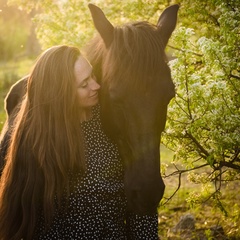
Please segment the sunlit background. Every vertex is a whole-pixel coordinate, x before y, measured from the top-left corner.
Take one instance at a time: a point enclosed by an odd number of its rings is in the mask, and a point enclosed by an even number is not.
[[[159,208],[159,236],[163,239],[177,239],[171,231],[181,217],[188,213],[195,217],[196,229],[203,232],[208,239],[240,239],[240,212],[239,199],[240,163],[239,157],[240,149],[240,43],[239,39],[240,27],[240,0],[155,0],[95,0],[90,1],[68,0],[0,0],[0,130],[5,122],[4,99],[11,85],[24,76],[28,74],[37,56],[46,48],[58,44],[68,44],[75,45],[81,48],[96,34],[87,6],[89,2],[99,5],[114,25],[120,25],[130,21],[145,20],[155,23],[164,8],[175,3],[180,3],[178,24],[166,50],[172,61],[169,62],[177,91],[177,97],[170,103],[167,125],[163,137],[161,149],[161,156],[162,172],[166,186],[166,192]],[[220,237],[213,237],[211,230],[213,226],[221,226],[224,232]]]

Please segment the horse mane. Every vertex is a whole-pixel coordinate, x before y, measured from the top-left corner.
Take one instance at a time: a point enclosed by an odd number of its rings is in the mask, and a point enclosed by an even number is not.
[[[140,91],[145,91],[148,85],[151,84],[150,80],[154,80],[155,76],[159,76],[162,70],[161,68],[167,60],[164,50],[164,47],[161,41],[161,36],[158,32],[157,27],[145,21],[139,22],[129,23],[119,27],[114,27],[114,39],[108,50],[106,48],[103,41],[99,36],[95,38],[87,48],[87,56],[96,72],[97,77],[108,83],[115,84],[122,87],[121,88],[120,92],[124,92],[128,89]]]

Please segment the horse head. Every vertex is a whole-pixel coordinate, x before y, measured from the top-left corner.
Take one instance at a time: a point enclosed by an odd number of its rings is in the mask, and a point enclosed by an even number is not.
[[[178,5],[174,5],[166,8],[159,18],[157,24],[153,25],[147,22],[137,22],[124,25],[120,27],[114,27],[105,16],[101,9],[90,3],[89,7],[95,27],[100,34],[93,42],[94,46],[89,46],[88,57],[94,68],[97,76],[101,83],[101,117],[105,130],[117,143],[124,163],[125,169],[124,181],[129,210],[139,214],[146,214],[155,213],[158,205],[163,195],[165,187],[160,172],[160,136],[165,127],[168,103],[175,96],[175,89],[171,77],[171,73],[167,63],[167,59],[165,53],[165,48],[172,33],[175,28],[177,19]]]

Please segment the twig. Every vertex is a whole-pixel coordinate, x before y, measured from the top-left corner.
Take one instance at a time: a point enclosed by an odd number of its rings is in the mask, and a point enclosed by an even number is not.
[[[163,176],[166,178],[171,176],[179,174],[178,175],[178,185],[176,189],[171,196],[167,198],[168,197],[164,197],[165,200],[166,198],[166,201],[162,203],[161,202],[161,206],[166,205],[176,194],[179,190],[181,186],[181,180],[182,174],[187,172],[195,170],[201,168],[208,166],[208,164],[204,164],[193,168],[191,169],[186,169],[182,170],[178,169],[178,167],[174,164],[173,163],[174,167],[178,170],[168,175]]]
[[[204,153],[206,159],[209,155],[210,157],[210,154],[206,151],[208,150],[205,150],[202,146],[192,134],[188,132],[184,133],[193,141],[200,150],[200,151]]]
[[[168,44],[168,47],[172,48],[172,49],[180,51],[185,53],[189,52],[187,53],[191,53],[197,56],[201,57],[204,55],[188,50],[184,49],[184,50],[173,46]]]

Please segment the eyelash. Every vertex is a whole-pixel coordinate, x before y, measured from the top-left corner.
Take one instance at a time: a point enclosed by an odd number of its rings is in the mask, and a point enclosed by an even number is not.
[[[86,81],[82,84],[80,84],[82,85],[78,87],[82,88],[86,88],[88,84],[88,82]]]
[[[94,73],[92,72],[89,78],[84,81],[78,88],[86,88],[88,85],[88,80],[91,78],[95,80],[96,82],[96,77]]]

